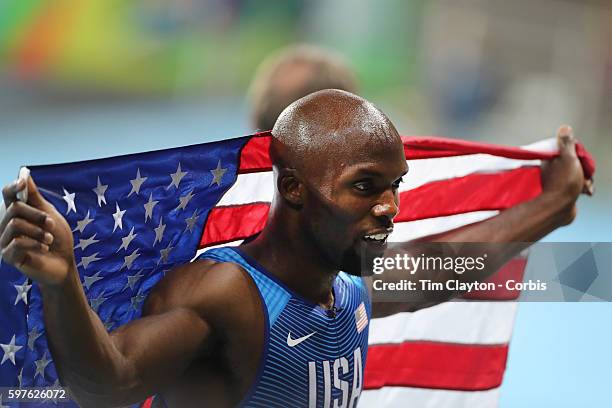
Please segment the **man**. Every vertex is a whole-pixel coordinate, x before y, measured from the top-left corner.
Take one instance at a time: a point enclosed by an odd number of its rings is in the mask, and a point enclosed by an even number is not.
[[[303,44],[295,46],[289,46],[271,55],[260,64],[250,86],[249,95],[252,108],[251,117],[254,128],[261,130],[271,130],[279,114],[290,104],[300,98],[317,91],[327,89],[338,89],[354,93],[358,90],[356,75],[339,54],[316,46]]]
[[[124,406],[157,393],[157,405],[171,407],[232,406],[237,405],[274,407],[356,406],[361,391],[367,344],[367,327],[356,325],[355,316],[368,318],[402,310],[402,305],[370,304],[360,275],[359,261],[364,251],[381,254],[398,208],[398,184],[408,171],[400,138],[390,120],[369,102],[350,93],[326,89],[298,100],[285,109],[274,125],[271,152],[275,176],[275,194],[266,228],[252,241],[236,249],[223,248],[206,252],[200,260],[174,269],[154,289],[145,305],[144,316],[108,334],[98,316],[90,309],[80,283],[75,262],[71,230],[62,216],[39,194],[32,179],[28,180],[29,197],[26,204],[15,199],[27,185],[21,180],[4,188],[3,195],[9,209],[0,224],[2,258],[38,283],[42,291],[47,337],[62,382],[82,406]],[[501,242],[532,241],[573,220],[576,200],[585,184],[570,127],[562,127],[558,133],[560,154],[543,172],[543,194],[491,219],[444,236],[445,241]],[[490,265],[501,265],[512,253],[492,254]],[[429,303],[403,305],[404,310],[415,310]]]

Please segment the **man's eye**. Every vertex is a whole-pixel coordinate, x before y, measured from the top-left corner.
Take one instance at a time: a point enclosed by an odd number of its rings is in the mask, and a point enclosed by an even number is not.
[[[369,190],[372,188],[372,184],[369,182],[365,181],[361,181],[354,184],[354,188],[355,188],[360,191],[364,192]]]

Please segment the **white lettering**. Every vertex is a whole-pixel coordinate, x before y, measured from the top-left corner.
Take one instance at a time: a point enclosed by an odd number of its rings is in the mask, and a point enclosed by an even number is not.
[[[383,269],[382,264],[384,260],[384,258],[378,257],[373,259],[373,273],[376,274],[381,274],[383,271],[384,273],[384,267]]]
[[[334,408],[346,408],[348,397],[348,382],[340,379],[339,367],[343,368],[342,369],[342,374],[346,374],[349,368],[348,360],[344,357],[335,360],[333,365],[334,383],[334,388],[342,390],[341,403],[338,403],[338,399],[335,399],[333,404]]]
[[[331,397],[331,382],[330,365],[330,361],[323,361],[324,388],[324,402],[323,407],[330,407]]]
[[[308,363],[309,373],[309,408],[316,408],[317,392],[317,385],[316,362],[312,361]]]
[[[524,290],[531,291],[543,291],[547,290],[547,283],[539,280],[535,280],[537,281],[529,280],[526,282],[517,282],[514,280],[508,280],[505,285],[507,290],[515,290],[520,291]]]
[[[350,376],[349,361],[347,357],[342,357],[334,360],[333,364],[329,361],[322,361],[323,381],[323,402],[322,406],[325,408],[331,408],[332,396],[332,369],[333,371],[333,388],[341,392],[339,396],[333,399],[333,408],[354,408],[358,402],[363,385],[363,367],[360,346],[353,352],[353,382],[351,387],[348,380],[343,379],[346,375]],[[309,387],[309,408],[316,408],[318,396],[317,379],[317,362],[312,361],[308,363]]]
[[[384,268],[388,270],[394,268],[395,262],[393,258],[384,258]]]
[[[462,282],[458,280],[447,280],[446,283],[446,290],[456,291],[456,290],[465,292],[476,291],[492,291],[496,290],[495,284],[491,282],[481,282],[477,281],[471,282]]]
[[[352,408],[356,406],[359,399],[362,388],[362,368],[361,351],[359,346],[354,352],[353,382],[351,396],[349,400],[348,408]]]

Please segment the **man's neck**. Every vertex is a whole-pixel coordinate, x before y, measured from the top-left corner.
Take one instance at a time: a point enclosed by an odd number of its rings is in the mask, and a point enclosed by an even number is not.
[[[333,283],[338,271],[324,265],[321,261],[321,257],[313,246],[305,240],[287,236],[287,230],[283,228],[274,228],[274,223],[269,223],[256,239],[240,247],[246,254],[252,257],[294,292],[312,302],[326,308],[331,308],[333,304]]]

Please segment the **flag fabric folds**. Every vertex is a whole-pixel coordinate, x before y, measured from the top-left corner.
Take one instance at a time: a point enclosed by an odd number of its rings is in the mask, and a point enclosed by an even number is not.
[[[66,218],[74,234],[76,261],[83,286],[91,306],[110,331],[141,315],[141,307],[150,290],[173,266],[189,262],[198,252],[212,246],[236,244],[261,230],[265,224],[274,186],[268,152],[270,134],[265,132],[256,135],[173,149],[67,164],[31,167],[32,176],[43,194]],[[418,312],[370,320],[370,347],[361,406],[404,406],[407,400],[416,406],[490,406],[496,404],[498,388],[502,380],[516,305],[510,301],[482,302],[465,301],[444,304]],[[432,137],[412,137],[403,139],[410,171],[400,189],[401,205],[391,240],[402,241],[435,234],[483,220],[541,193],[539,163],[555,157],[555,141],[544,141],[521,149]],[[45,387],[59,384],[45,334],[40,293],[37,285],[3,262],[0,269],[0,386],[21,387]],[[505,266],[505,273],[521,276],[526,260],[520,257]],[[587,177],[594,173],[594,162],[580,145],[578,151]],[[56,406],[53,401],[37,403],[8,403],[0,401],[1,406]],[[487,300],[500,300],[497,294],[491,294]]]

